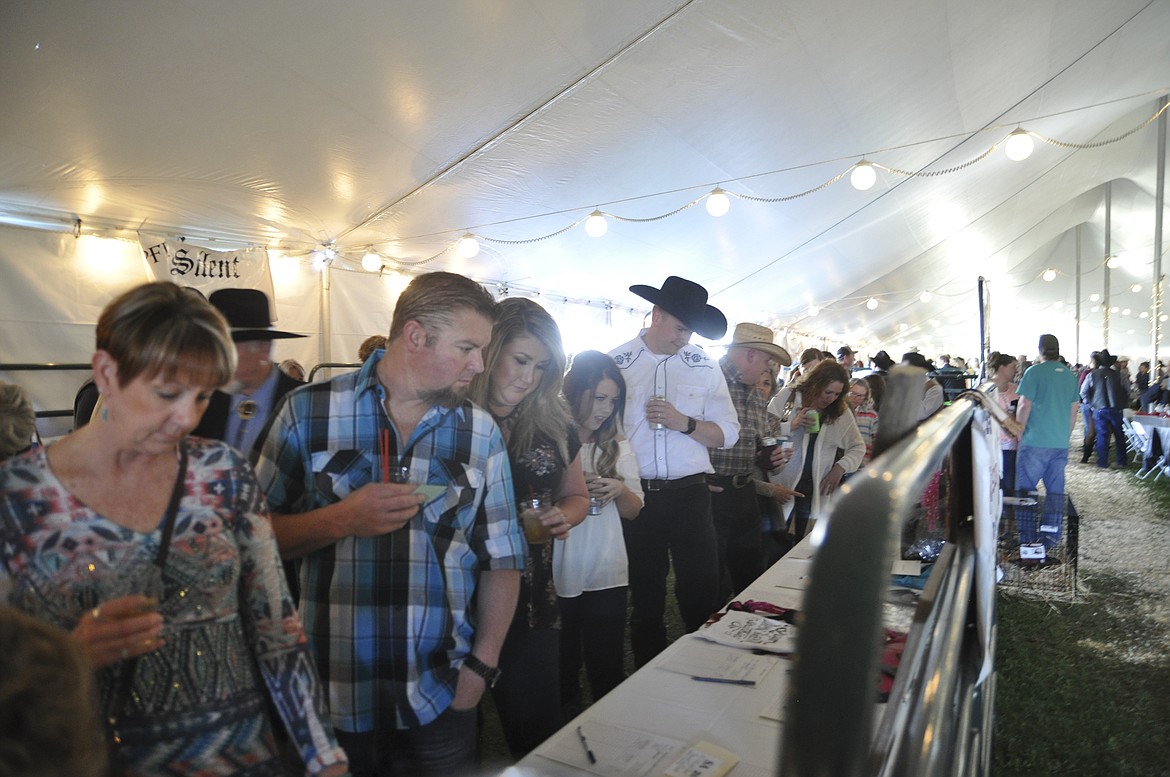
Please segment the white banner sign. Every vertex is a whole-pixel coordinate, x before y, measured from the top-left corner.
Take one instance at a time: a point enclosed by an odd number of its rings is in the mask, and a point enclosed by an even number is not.
[[[164,280],[199,289],[205,296],[220,288],[243,288],[260,290],[266,293],[270,300],[275,298],[266,248],[255,247],[232,251],[219,252],[175,240],[141,234],[139,238],[144,258],[156,280]]]

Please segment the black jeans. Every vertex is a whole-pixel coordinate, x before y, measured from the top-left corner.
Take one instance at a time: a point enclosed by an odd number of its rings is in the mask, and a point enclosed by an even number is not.
[[[513,758],[520,759],[562,727],[560,698],[559,651],[559,630],[552,628],[530,629],[527,623],[518,624],[514,621],[501,650],[500,661],[501,676],[492,693],[506,740]],[[519,619],[527,619],[523,609],[515,615]]]
[[[763,572],[760,505],[751,483],[741,488],[723,486],[723,492],[711,492],[711,499],[714,525],[717,538],[721,572],[720,600],[724,601],[743,590]]]
[[[559,599],[561,618],[560,647],[560,693],[562,702],[567,703],[576,700],[580,695],[580,670],[584,663],[593,702],[598,700],[624,680],[624,646],[627,603],[627,586],[595,591],[586,591],[576,597]]]
[[[675,571],[675,595],[686,631],[693,631],[701,626],[718,606],[719,570],[716,539],[711,510],[710,492],[704,481],[679,489],[645,492],[644,507],[636,520],[622,522],[630,565],[631,641],[636,666],[642,666],[667,646],[664,619],[667,577],[672,563]]]
[[[413,729],[352,733],[339,730],[335,732],[339,743],[348,754],[350,771],[354,777],[424,777],[431,774],[437,777],[474,775],[478,772],[477,739],[477,708],[459,711],[448,707],[434,722]]]

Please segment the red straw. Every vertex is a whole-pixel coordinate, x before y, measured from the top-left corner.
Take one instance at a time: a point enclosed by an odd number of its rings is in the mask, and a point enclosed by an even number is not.
[[[389,443],[389,430],[384,428],[380,430],[381,432],[381,454],[382,476],[382,482],[386,483],[390,483]]]

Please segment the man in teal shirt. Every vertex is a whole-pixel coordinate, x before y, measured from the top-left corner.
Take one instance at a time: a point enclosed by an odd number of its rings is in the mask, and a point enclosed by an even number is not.
[[[1076,375],[1060,358],[1058,340],[1054,335],[1046,334],[1039,338],[1040,361],[1027,369],[1017,388],[1020,399],[1016,417],[1024,427],[1017,456],[1017,489],[1022,492],[1034,491],[1042,480],[1046,493],[1046,510],[1040,526],[1021,527],[1021,541],[1030,543],[1038,527],[1045,545],[1053,547],[1060,540],[1060,518],[1063,514],[1065,492],[1065,468],[1067,463],[1072,425],[1079,405],[1079,394]]]

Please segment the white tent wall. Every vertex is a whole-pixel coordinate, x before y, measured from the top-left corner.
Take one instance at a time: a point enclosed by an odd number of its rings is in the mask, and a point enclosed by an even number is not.
[[[103,307],[118,294],[138,284],[152,280],[136,238],[119,239],[0,227],[0,265],[4,281],[0,286],[0,364],[89,363],[94,349],[94,328]],[[302,261],[280,257],[271,260],[276,297],[274,314],[280,328],[309,335],[306,339],[277,341],[275,359],[294,358],[309,365],[319,360],[319,274]],[[23,386],[37,411],[71,409],[76,389],[89,377],[86,371],[0,371],[0,379]],[[37,427],[44,438],[66,433],[72,425],[69,418],[41,418]]]
[[[102,309],[113,297],[137,284],[153,280],[136,237],[108,238],[0,226],[0,265],[5,283],[0,284],[0,364],[88,363],[94,350],[94,328]],[[276,340],[273,359],[295,358],[308,370],[321,363],[356,363],[359,345],[371,334],[387,334],[396,299],[413,275],[388,272],[377,274],[338,266],[322,273],[307,257],[292,257],[270,251],[269,263],[275,294],[273,313],[276,328],[308,335],[303,339]],[[645,308],[608,308],[594,301],[538,293],[535,297],[559,322],[568,354],[588,349],[608,350],[633,336],[643,324]],[[71,409],[76,390],[88,377],[87,371],[0,371],[0,379],[24,386],[37,411]],[[70,431],[71,418],[42,418],[37,425],[42,436],[50,439]],[[327,378],[338,370],[323,370],[316,379]],[[504,290],[496,284],[484,284],[498,294]]]

